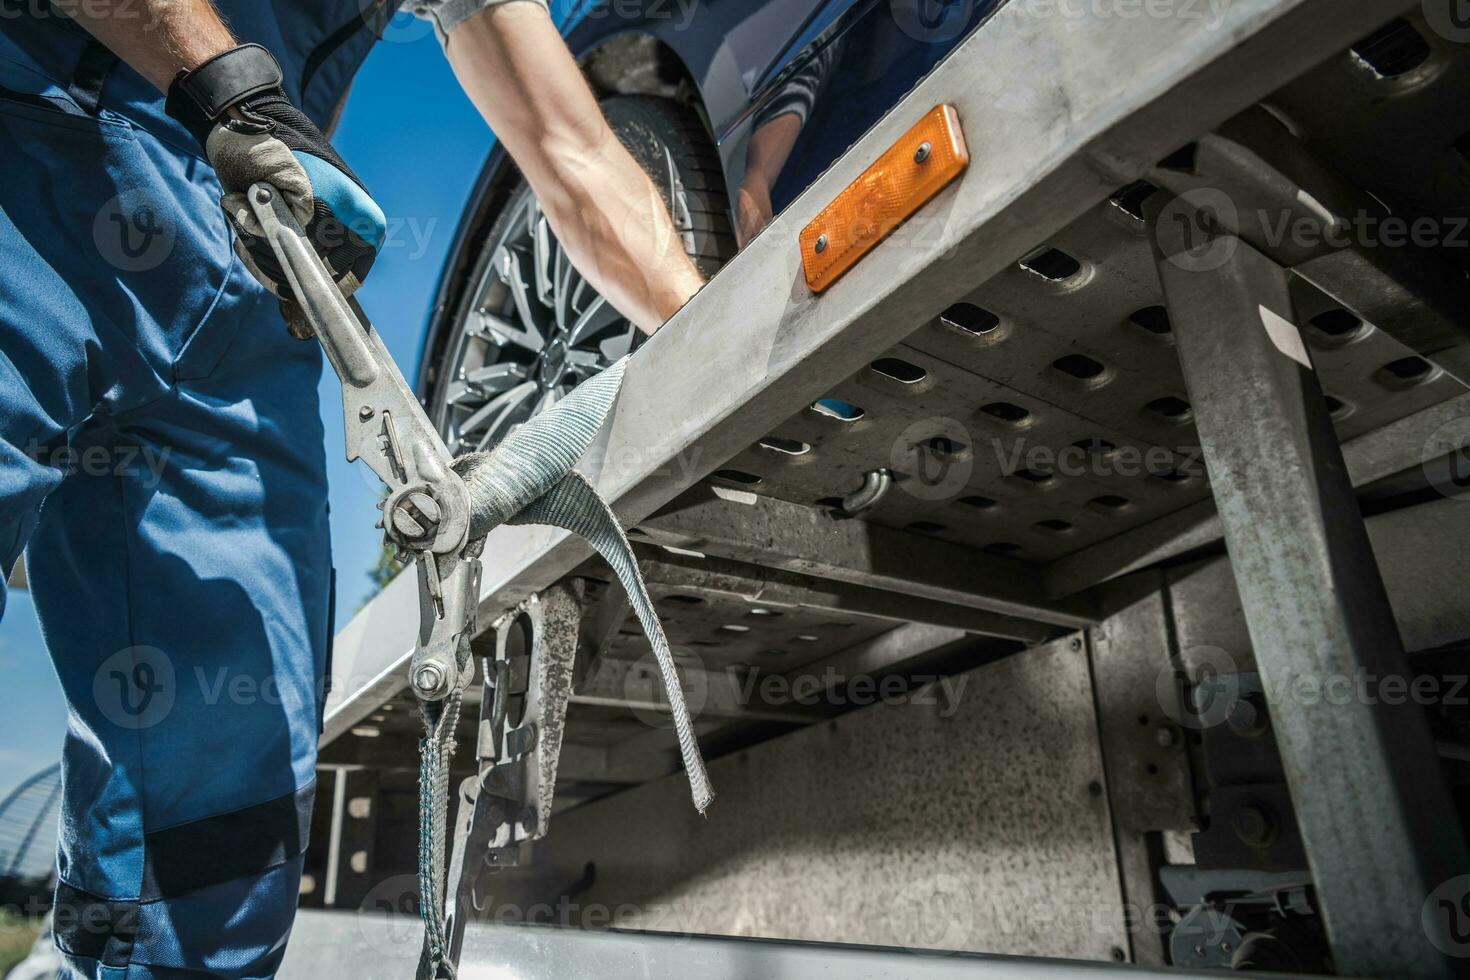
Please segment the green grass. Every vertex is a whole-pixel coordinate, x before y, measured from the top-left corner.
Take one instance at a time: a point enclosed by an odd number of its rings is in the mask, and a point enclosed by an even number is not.
[[[24,918],[7,910],[0,909],[0,976],[5,973],[25,958],[40,931],[42,920]]]

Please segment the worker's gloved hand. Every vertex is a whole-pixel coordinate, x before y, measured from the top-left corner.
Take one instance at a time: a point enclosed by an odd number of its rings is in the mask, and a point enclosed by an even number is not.
[[[386,219],[363,185],[311,121],[284,95],[281,70],[269,51],[258,45],[246,44],[227,51],[176,78],[167,95],[166,112],[189,129],[203,147],[224,188],[223,207],[239,233],[237,250],[252,274],[281,299],[288,326],[294,335],[309,338],[311,333],[245,196],[251,184],[266,180],[278,189],[322,256],[344,295],[350,295],[366,278],[385,234]]]

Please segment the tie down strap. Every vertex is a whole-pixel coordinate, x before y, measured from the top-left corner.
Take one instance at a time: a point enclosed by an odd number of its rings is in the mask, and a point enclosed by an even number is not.
[[[601,429],[619,392],[628,360],[626,356],[575,389],[566,399],[520,426],[493,450],[460,456],[452,465],[467,487],[470,500],[470,538],[477,541],[502,524],[541,524],[562,528],[582,537],[607,561],[627,593],[632,608],[650,642],[659,667],[694,805],[702,815],[714,797],[699,749],[671,651],[628,540],[614,513],[590,482],[572,469]],[[426,735],[421,747],[421,835],[419,856],[422,912],[426,927],[424,956],[420,964],[420,978],[453,977],[453,965],[448,962],[443,916],[445,810],[448,793],[448,767],[454,748],[454,731],[461,691],[442,702],[425,704]]]

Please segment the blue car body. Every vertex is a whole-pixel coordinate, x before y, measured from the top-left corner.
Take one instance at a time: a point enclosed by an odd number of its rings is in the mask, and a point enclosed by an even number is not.
[[[662,57],[674,63],[661,67],[692,84],[701,113],[719,153],[727,186],[734,192],[744,176],[746,148],[752,131],[793,86],[803,86],[809,103],[801,129],[769,194],[774,213],[779,213],[993,11],[1004,0],[552,0],[552,14],[574,54],[584,62],[613,41],[641,35],[656,41]],[[514,171],[497,145],[491,151],[462,218],[441,279],[420,359],[419,384],[422,393],[448,311],[452,311],[505,185]]]

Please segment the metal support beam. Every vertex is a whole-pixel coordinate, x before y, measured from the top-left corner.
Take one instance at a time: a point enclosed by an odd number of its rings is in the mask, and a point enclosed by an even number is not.
[[[1318,381],[1293,316],[1287,271],[1240,240],[1224,237],[1199,239],[1200,226],[1166,220],[1158,225],[1161,277],[1236,579],[1338,969],[1348,975],[1449,976],[1454,968],[1426,936],[1425,901],[1438,885],[1467,870],[1465,849],[1439,769],[1422,708],[1411,701],[1374,696],[1312,697],[1300,693],[1395,678],[1407,685],[1411,674]]]
[[[967,634],[958,630],[921,624],[908,624],[804,666],[789,671],[785,676],[792,679],[804,677],[820,679],[824,682],[844,683],[855,677],[878,677],[900,669],[906,664],[942,650],[953,649],[967,640]]]
[[[1004,636],[1036,636],[1038,623],[1081,629],[1095,622],[1096,616],[1080,602],[1044,599],[1039,570],[1018,560],[984,553],[968,547],[859,520],[835,517],[828,510],[750,494],[696,487],[639,526],[645,537],[655,542],[824,579],[988,611],[996,616],[984,632]]]
[[[995,614],[961,605],[763,567],[754,564],[711,557],[699,558],[639,547],[640,568],[650,588],[665,587],[699,597],[731,597],[768,606],[801,608],[826,613],[868,616],[897,623],[915,623],[1035,643],[1046,641],[1059,629],[1043,623]]]

